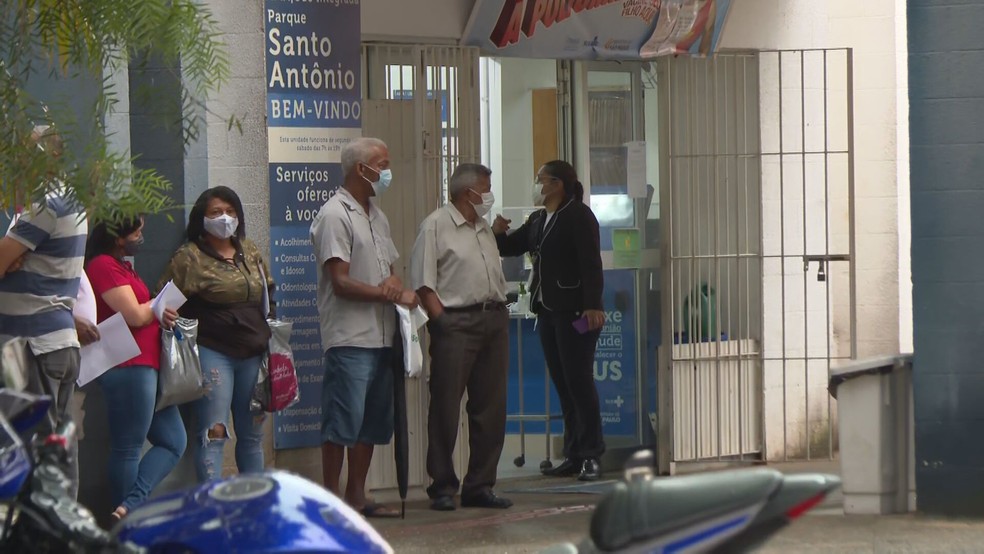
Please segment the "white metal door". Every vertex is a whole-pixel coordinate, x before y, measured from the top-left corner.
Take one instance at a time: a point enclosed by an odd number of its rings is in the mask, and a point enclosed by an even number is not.
[[[852,356],[853,333],[852,204],[852,170],[850,160],[850,52],[835,51],[720,54],[708,59],[668,59],[660,61],[662,179],[664,286],[664,327],[661,363],[661,429],[673,438],[662,443],[664,462],[804,459],[833,456],[836,446],[833,405],[826,394],[826,370],[839,359]]]
[[[405,284],[409,284],[410,256],[420,222],[429,214],[447,201],[448,178],[456,165],[463,162],[474,162],[480,160],[480,139],[478,69],[478,51],[472,48],[438,47],[372,44],[364,47],[363,56],[367,78],[365,107],[363,111],[363,135],[379,137],[389,145],[395,186],[378,200],[390,222],[393,238],[401,257],[395,268]],[[407,380],[407,394],[410,462],[409,481],[410,486],[426,485],[427,413],[429,398],[426,377]],[[390,488],[396,486],[392,445],[377,450],[368,477],[368,488]],[[467,436],[467,426],[462,424],[456,454],[456,470],[462,475],[467,462]],[[430,367],[425,343],[424,347],[425,367]]]
[[[374,136],[385,141],[390,149],[391,165],[394,175],[394,186],[379,198],[379,205],[390,221],[393,238],[401,257],[394,268],[406,284],[409,277],[409,258],[415,238],[413,230],[425,216],[439,204],[439,188],[429,184],[435,182],[439,170],[436,157],[430,154],[440,145],[424,143],[418,145],[419,138],[414,125],[393,125],[394,122],[413,121],[414,106],[412,100],[365,100],[363,112],[363,131],[366,136]],[[409,485],[425,484],[426,474],[425,466],[427,402],[429,398],[425,381],[418,378],[406,380],[410,460],[409,471]],[[367,481],[369,488],[389,488],[397,486],[392,445],[377,448]],[[425,130],[436,133],[439,128],[439,108],[435,101],[427,101],[424,107]],[[418,182],[412,177],[422,163],[427,165],[422,169],[434,180]],[[425,156],[419,156],[418,147],[422,147]]]
[[[711,59],[661,59],[658,74],[663,110],[661,147],[668,161],[661,166],[667,186],[662,186],[664,279],[664,355],[669,358],[660,377],[669,381],[669,402],[661,402],[672,420],[672,462],[741,457],[761,452],[761,308],[761,265],[759,209],[760,201],[758,123],[758,60],[756,55],[719,55]]]

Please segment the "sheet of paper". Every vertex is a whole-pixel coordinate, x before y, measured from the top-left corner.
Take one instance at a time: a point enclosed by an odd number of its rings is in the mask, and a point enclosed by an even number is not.
[[[158,321],[162,320],[164,310],[168,308],[178,310],[187,300],[184,294],[174,285],[173,281],[169,281],[162,289],[158,295],[153,300],[151,306],[152,311]]]
[[[84,386],[110,369],[137,356],[140,350],[134,338],[121,313],[117,313],[98,325],[100,340],[81,349],[81,363],[78,381],[79,387]]]
[[[626,161],[628,194],[630,198],[644,198],[648,197],[647,188],[646,142],[642,141],[626,142],[627,154]]]

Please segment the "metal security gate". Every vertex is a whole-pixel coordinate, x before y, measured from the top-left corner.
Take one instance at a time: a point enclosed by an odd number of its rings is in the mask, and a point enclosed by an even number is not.
[[[404,282],[408,284],[411,253],[420,222],[432,211],[448,200],[448,178],[459,163],[481,161],[478,71],[478,50],[473,48],[371,44],[363,47],[364,73],[367,77],[364,88],[363,135],[381,138],[389,144],[394,186],[377,200],[390,222],[393,239],[401,256],[394,268]],[[425,485],[427,478],[425,467],[428,394],[426,378],[407,379],[407,394],[411,485]],[[375,454],[368,480],[369,488],[396,487],[392,447],[384,447]],[[467,452],[459,447],[456,453],[457,470],[462,474]],[[462,418],[458,445],[468,444],[466,418]],[[424,350],[426,368],[427,353],[425,345]]]
[[[835,409],[826,392],[827,370],[840,359],[853,357],[854,330],[852,194],[850,50],[719,54],[709,59],[661,59],[658,73],[661,108],[663,259],[663,345],[660,368],[663,432],[671,432],[672,440],[663,443],[661,460],[673,464],[682,462],[810,459],[835,455]]]
[[[762,52],[760,56],[760,79],[763,215],[762,219],[763,293],[763,362],[765,459],[775,461],[833,458],[837,448],[836,405],[827,392],[829,367],[856,357],[856,307],[855,288],[853,116],[853,52],[849,49]]]

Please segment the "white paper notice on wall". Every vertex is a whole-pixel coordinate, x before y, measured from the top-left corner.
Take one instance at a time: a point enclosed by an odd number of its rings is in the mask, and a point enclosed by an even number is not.
[[[648,197],[646,175],[647,175],[646,156],[646,145],[645,141],[635,141],[626,143],[627,154],[626,158],[627,172],[627,180],[628,196],[631,198],[644,198]]]

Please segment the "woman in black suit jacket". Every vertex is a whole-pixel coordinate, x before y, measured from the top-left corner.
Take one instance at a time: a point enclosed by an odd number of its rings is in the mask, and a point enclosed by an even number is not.
[[[559,396],[564,419],[564,462],[542,472],[546,475],[562,476],[577,475],[580,480],[597,480],[601,474],[599,459],[605,449],[597,390],[595,386],[593,366],[596,345],[604,320],[602,301],[603,273],[600,251],[599,225],[591,209],[583,203],[583,187],[570,163],[558,160],[549,162],[539,169],[533,202],[544,207],[531,215],[525,224],[514,232],[507,234],[509,221],[499,216],[493,226],[501,256],[518,256],[530,252],[533,263],[533,274],[530,286],[531,310],[538,315],[539,333],[548,369]]]

